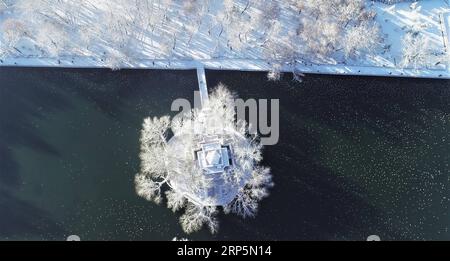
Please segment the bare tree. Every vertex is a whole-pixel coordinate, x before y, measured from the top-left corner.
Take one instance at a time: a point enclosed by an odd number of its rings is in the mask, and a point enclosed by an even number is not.
[[[58,57],[64,53],[70,53],[71,42],[68,34],[64,27],[60,24],[56,23],[48,22],[42,24],[38,30],[35,37],[35,43],[51,57]]]
[[[163,177],[165,171],[165,164],[163,159],[163,155],[165,148],[163,147],[166,143],[166,133],[170,124],[169,116],[165,116],[160,118],[147,118],[144,120],[143,127],[141,131],[141,136],[140,140],[141,144],[141,149],[142,171],[144,174],[148,174],[154,177]]]
[[[231,203],[224,207],[225,214],[231,212],[239,215],[245,218],[248,217],[254,217],[258,209],[258,202],[262,199],[268,196],[268,188],[272,187],[273,185],[272,179],[270,174],[270,170],[266,168],[259,167],[253,170],[250,180],[245,187],[240,189],[235,199]]]
[[[172,209],[173,212],[175,212],[182,208],[186,205],[186,201],[187,201],[184,195],[183,194],[173,190],[168,190],[167,192],[166,190],[166,195],[168,208]]]
[[[271,67],[273,68],[268,72],[267,77],[268,80],[271,81],[277,81],[281,79],[282,74],[281,69],[281,65],[279,64],[275,64]]]
[[[343,50],[345,56],[354,58],[364,54],[369,51],[374,50],[380,41],[380,32],[378,26],[373,22],[374,13],[366,9],[364,0],[304,0],[298,7],[299,13],[299,24],[297,32],[302,43],[308,47],[302,49],[302,55],[312,60],[326,61],[333,57],[337,52]]]
[[[191,233],[197,231],[204,225],[206,225],[212,233],[217,232],[218,228],[218,224],[217,220],[215,216],[217,212],[217,208],[216,207],[196,205],[197,204],[188,203],[184,214],[180,218],[180,223],[183,229],[187,233]]]
[[[161,202],[161,188],[162,184],[153,180],[149,177],[145,175],[141,174],[139,174],[135,176],[135,188],[138,195],[146,199],[147,200],[152,201],[158,204]]]
[[[345,34],[343,47],[344,53],[346,57],[359,57],[363,54],[369,52],[374,52],[380,45],[381,41],[379,35],[380,35],[380,31],[378,27],[367,23],[362,23],[362,24],[349,28]]]
[[[136,175],[135,182],[137,194],[145,199],[153,201],[157,203],[161,203],[161,186],[167,182],[167,173],[164,158],[165,149],[164,146],[166,142],[166,132],[170,123],[169,118],[167,116],[160,118],[146,118],[144,121],[140,139],[141,143],[141,152],[140,156],[141,160],[141,174]]]
[[[2,38],[1,45],[4,50],[9,53],[13,51],[13,49],[18,50],[16,46],[20,40],[24,37],[28,35],[26,27],[20,20],[12,18],[8,18],[1,24],[2,34],[1,33]]]

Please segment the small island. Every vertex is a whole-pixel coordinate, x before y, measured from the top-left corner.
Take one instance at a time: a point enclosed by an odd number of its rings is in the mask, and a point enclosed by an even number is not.
[[[136,192],[141,196],[156,203],[161,203],[163,194],[166,194],[167,206],[175,212],[183,208],[186,210],[179,220],[183,229],[187,234],[198,230],[205,224],[213,234],[218,228],[218,223],[215,217],[220,207],[226,213],[235,213],[245,218],[255,216],[259,201],[268,195],[268,188],[273,186],[269,168],[263,167],[259,165],[262,159],[262,146],[258,141],[258,136],[249,134],[246,122],[240,121],[235,121],[234,95],[223,85],[219,85],[214,89],[209,97],[202,99],[202,107],[170,120],[167,115],[160,118],[145,118],[141,132],[141,172],[135,176]]]

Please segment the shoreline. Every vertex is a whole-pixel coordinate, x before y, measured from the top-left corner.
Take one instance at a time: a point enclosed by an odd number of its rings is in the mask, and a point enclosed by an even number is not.
[[[336,65],[295,63],[295,66],[286,64],[280,68],[280,72],[287,73],[295,71],[296,72],[308,74],[321,74],[340,75],[363,76],[398,77],[417,78],[450,79],[450,70],[426,69],[417,69],[369,66]],[[131,63],[122,65],[117,69],[149,69],[172,70],[195,70],[200,67],[202,67],[207,70],[222,70],[267,72],[273,70],[273,63],[264,60],[234,59],[215,59],[193,60],[164,60],[141,59],[136,60]],[[33,67],[66,68],[86,68],[111,69],[106,63],[93,57],[65,57],[57,59],[55,58],[9,58],[2,60],[0,67]]]

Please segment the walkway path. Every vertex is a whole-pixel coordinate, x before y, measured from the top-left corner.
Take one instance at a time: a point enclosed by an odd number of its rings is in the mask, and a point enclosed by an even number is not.
[[[288,73],[294,70],[304,73],[331,74],[350,75],[375,76],[416,77],[421,78],[435,78],[450,79],[450,68],[440,69],[415,69],[384,67],[368,66],[352,66],[341,64],[332,65],[330,64],[316,64],[299,62],[294,65],[284,65],[280,70]],[[205,69],[218,70],[260,71],[270,71],[274,66],[266,60],[256,59],[214,59],[192,60],[164,60],[142,59],[136,61],[131,64],[125,64],[121,68],[146,69],[158,69],[189,70],[196,69],[200,66]],[[107,64],[91,57],[62,57],[59,59],[36,57],[20,58],[16,57],[2,60],[0,66],[58,67],[79,68],[108,68]],[[449,20],[447,15],[446,21],[448,25]]]
[[[202,107],[207,103],[209,99],[208,96],[207,84],[206,79],[205,70],[203,66],[201,65],[200,64],[197,68],[197,77],[199,86],[200,96],[201,103]]]

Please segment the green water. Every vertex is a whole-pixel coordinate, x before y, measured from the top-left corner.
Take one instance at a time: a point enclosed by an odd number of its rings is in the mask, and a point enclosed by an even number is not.
[[[233,215],[220,215],[220,233],[211,235],[205,230],[187,236],[183,233],[178,223],[179,213],[173,214],[170,210],[139,198],[134,191],[133,178],[139,167],[139,130],[144,116],[175,115],[169,108],[175,98],[186,98],[193,101],[193,91],[197,89],[196,73],[192,71],[123,70],[117,72],[89,69],[48,69],[0,68],[0,239],[40,239],[63,240],[69,235],[76,234],[83,240],[171,240],[174,236],[192,239],[259,240],[364,240],[368,235],[377,234],[383,240],[422,239],[450,239],[449,195],[450,167],[450,82],[432,80],[308,75],[303,83],[293,83],[288,75],[279,82],[268,82],[262,73],[208,71],[207,78],[210,88],[222,81],[242,98],[280,99],[280,139],[278,144],[264,148],[264,164],[271,167],[276,185],[271,191],[271,196],[261,202],[259,213],[255,219],[242,219]]]

